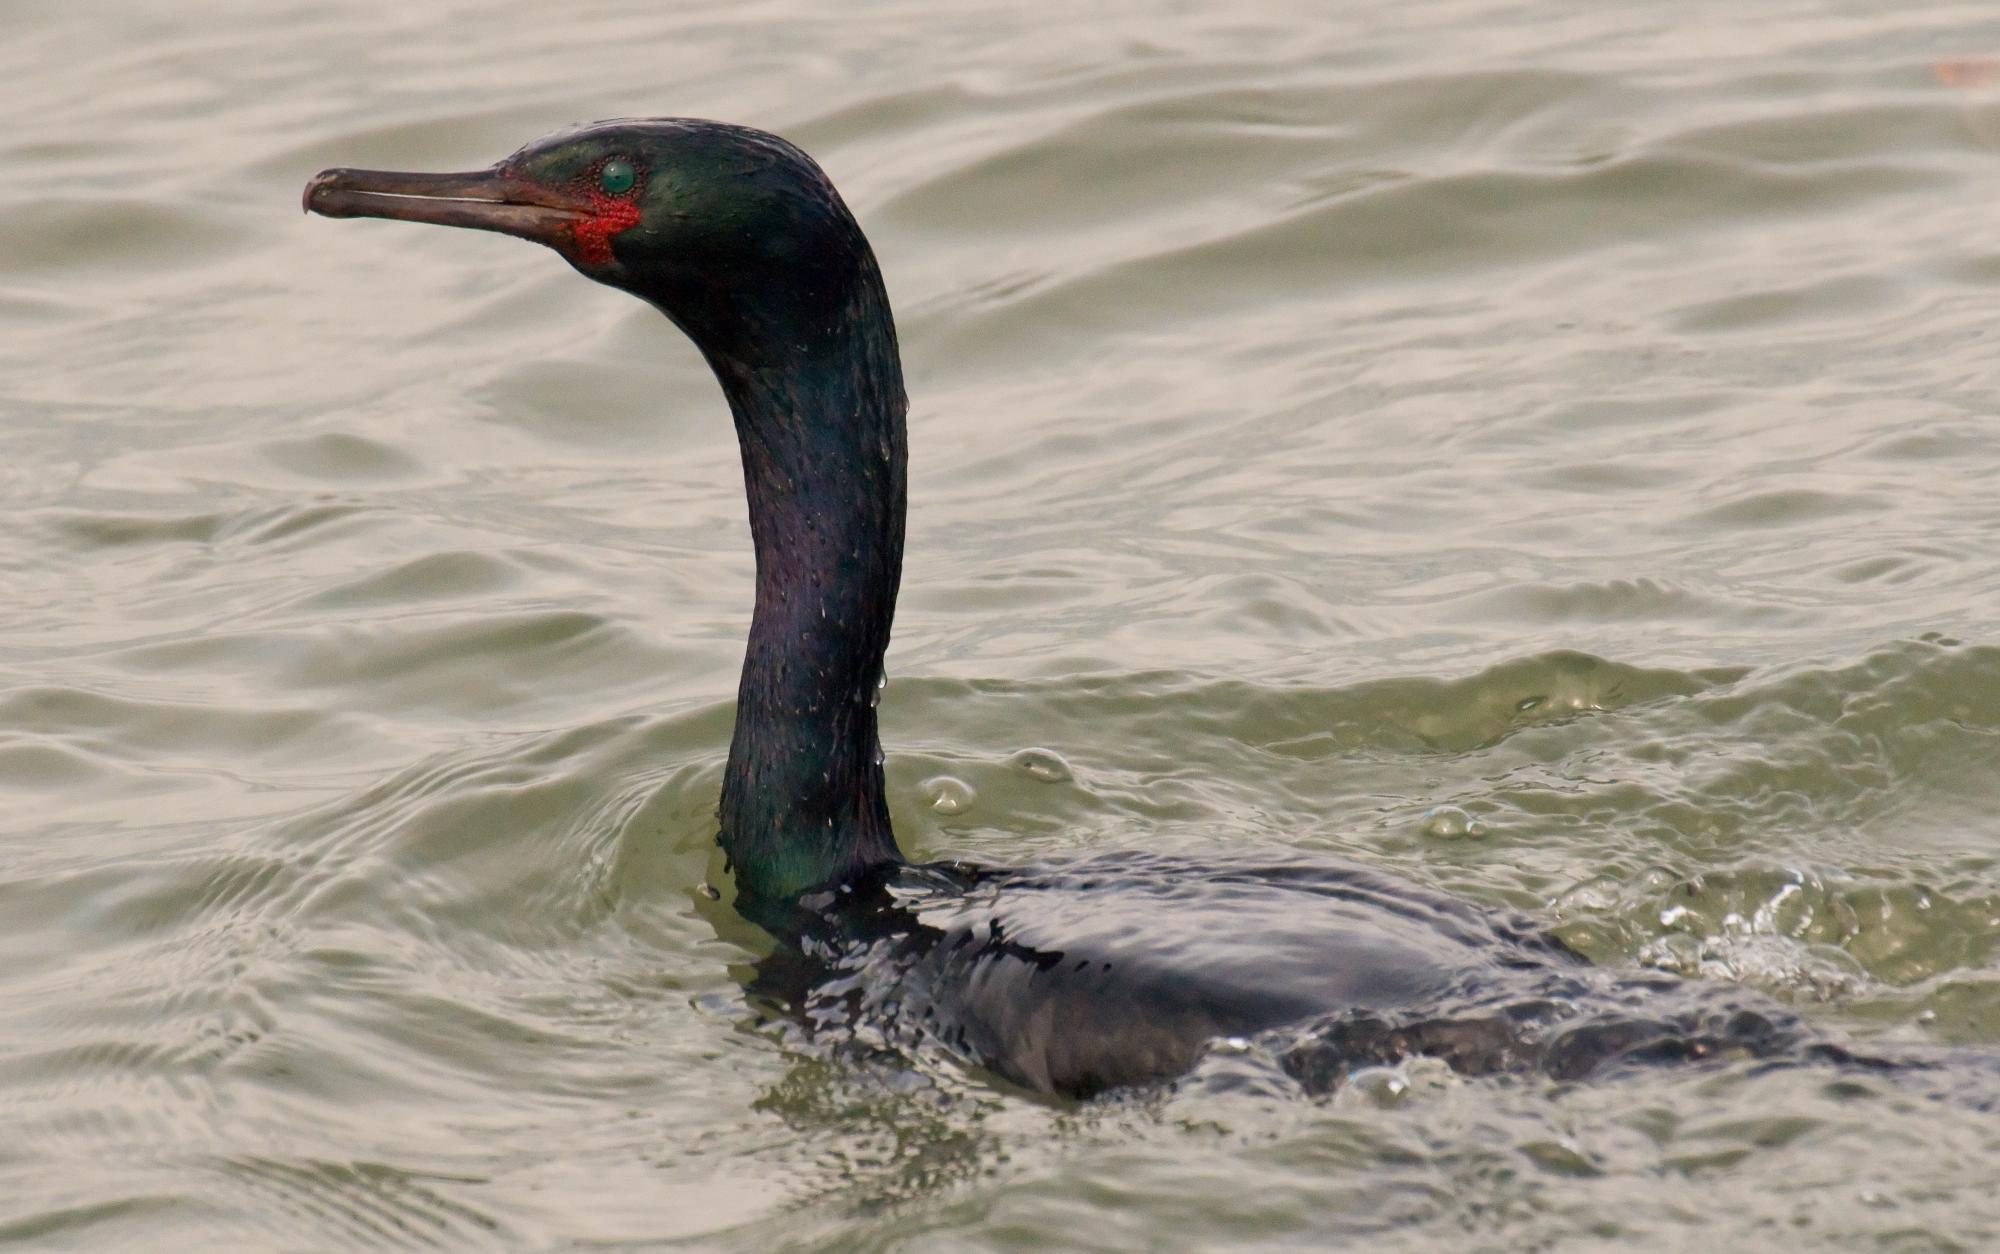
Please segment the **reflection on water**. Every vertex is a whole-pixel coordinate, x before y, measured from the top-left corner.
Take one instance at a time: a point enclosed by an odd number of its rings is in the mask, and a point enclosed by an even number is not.
[[[466,168],[572,119],[680,112],[771,126],[819,155],[871,231],[898,306],[914,398],[911,550],[883,712],[897,826],[913,855],[1010,864],[1107,852],[1330,854],[1541,922],[1607,968],[1743,985],[1857,1049],[2000,1049],[2000,876],[1990,782],[2000,764],[1993,236],[1996,28],[1963,6],[1784,3],[1768,6],[1264,5],[1257,14],[1149,0],[1094,7],[752,5],[433,8],[209,3],[29,13],[0,44],[10,128],[0,158],[0,786],[15,818],[0,848],[0,1081],[14,1138],[0,1165],[0,1241],[109,1248],[535,1245],[666,1240],[770,1246],[1340,1244],[1743,1244],[1776,1228],[1811,1246],[1991,1244],[1991,1115],[1839,1069],[1722,1065],[1558,1086],[1387,1065],[1315,1101],[1258,1042],[1211,1052],[1187,1081],[1076,1106],[1038,1103],[939,1060],[834,1056],[752,1002],[744,983],[769,941],[700,887],[723,876],[710,842],[751,572],[733,438],[704,366],[659,317],[508,240],[302,220],[297,189],[323,165]]]

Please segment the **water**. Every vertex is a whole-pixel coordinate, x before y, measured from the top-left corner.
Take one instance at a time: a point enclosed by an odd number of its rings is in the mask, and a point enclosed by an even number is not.
[[[707,1247],[1111,1248],[1364,1241],[1383,1249],[1663,1246],[1974,1249],[2000,1240],[1993,1115],[1820,1069],[1693,1068],[1580,1085],[1460,1080],[1419,1062],[1307,1101],[1247,1042],[1176,1087],[1078,1107],[1040,1105],[943,1070],[854,1067],[758,1018],[741,987],[760,938],[703,889],[751,582],[730,425],[695,355],[659,317],[511,240],[300,216],[298,189],[322,165],[468,168],[569,120],[671,111],[768,125],[819,154],[871,231],[899,307],[914,402],[911,553],[883,708],[896,823],[912,853],[1008,862],[1110,849],[1325,851],[1543,920],[1597,960],[1751,984],[1833,1033],[1881,1045],[2000,1047],[2000,648],[2000,356],[1998,19],[1969,3],[1399,4],[940,4],[152,4],[17,5],[0,43],[0,590],[0,1106],[0,1239],[32,1248],[557,1247],[684,1240]]]

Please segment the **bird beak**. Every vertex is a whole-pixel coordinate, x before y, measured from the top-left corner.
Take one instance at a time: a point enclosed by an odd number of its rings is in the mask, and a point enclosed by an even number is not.
[[[428,223],[493,231],[541,243],[565,252],[574,239],[576,225],[593,217],[594,205],[586,196],[532,182],[498,167],[471,173],[421,173],[344,169],[323,170],[306,184],[302,205],[306,211],[336,218],[367,217]]]

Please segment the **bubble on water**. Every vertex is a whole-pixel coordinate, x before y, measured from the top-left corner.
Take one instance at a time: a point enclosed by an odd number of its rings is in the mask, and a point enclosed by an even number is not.
[[[1557,1175],[1583,1178],[1602,1175],[1603,1171],[1584,1148],[1573,1138],[1565,1136],[1551,1139],[1539,1139],[1526,1142],[1517,1147],[1522,1155],[1544,1170]]]
[[[1407,1059],[1398,1064],[1360,1067],[1351,1072],[1338,1091],[1337,1098],[1349,1102],[1358,1102],[1377,1107],[1391,1107],[1439,1093],[1460,1083],[1459,1078],[1443,1060],[1419,1056]]]
[[[1620,903],[1622,886],[1618,880],[1608,876],[1598,876],[1575,885],[1565,891],[1555,900],[1556,913],[1567,916],[1582,913],[1597,913],[1611,910]]]
[[[1411,1079],[1402,1068],[1393,1066],[1372,1066],[1357,1069],[1350,1074],[1345,1088],[1350,1097],[1383,1108],[1399,1105],[1412,1089]]]
[[[1437,839],[1479,839],[1487,833],[1486,827],[1463,808],[1455,805],[1441,804],[1428,809],[1423,816],[1422,828],[1424,835]]]
[[[1058,754],[1052,750],[1037,747],[1023,750],[1013,756],[1011,762],[1014,767],[1045,783],[1065,782],[1074,778],[1068,763]]]
[[[955,816],[966,812],[973,804],[976,794],[969,784],[952,776],[941,775],[925,780],[922,786],[931,808],[937,813],[948,816]]]

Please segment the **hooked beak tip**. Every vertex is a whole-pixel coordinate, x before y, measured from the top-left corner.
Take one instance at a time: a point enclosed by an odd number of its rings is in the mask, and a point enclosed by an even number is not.
[[[329,175],[330,171],[323,171],[314,176],[306,183],[301,200],[302,212],[310,214],[314,208],[313,202],[317,192]]]

